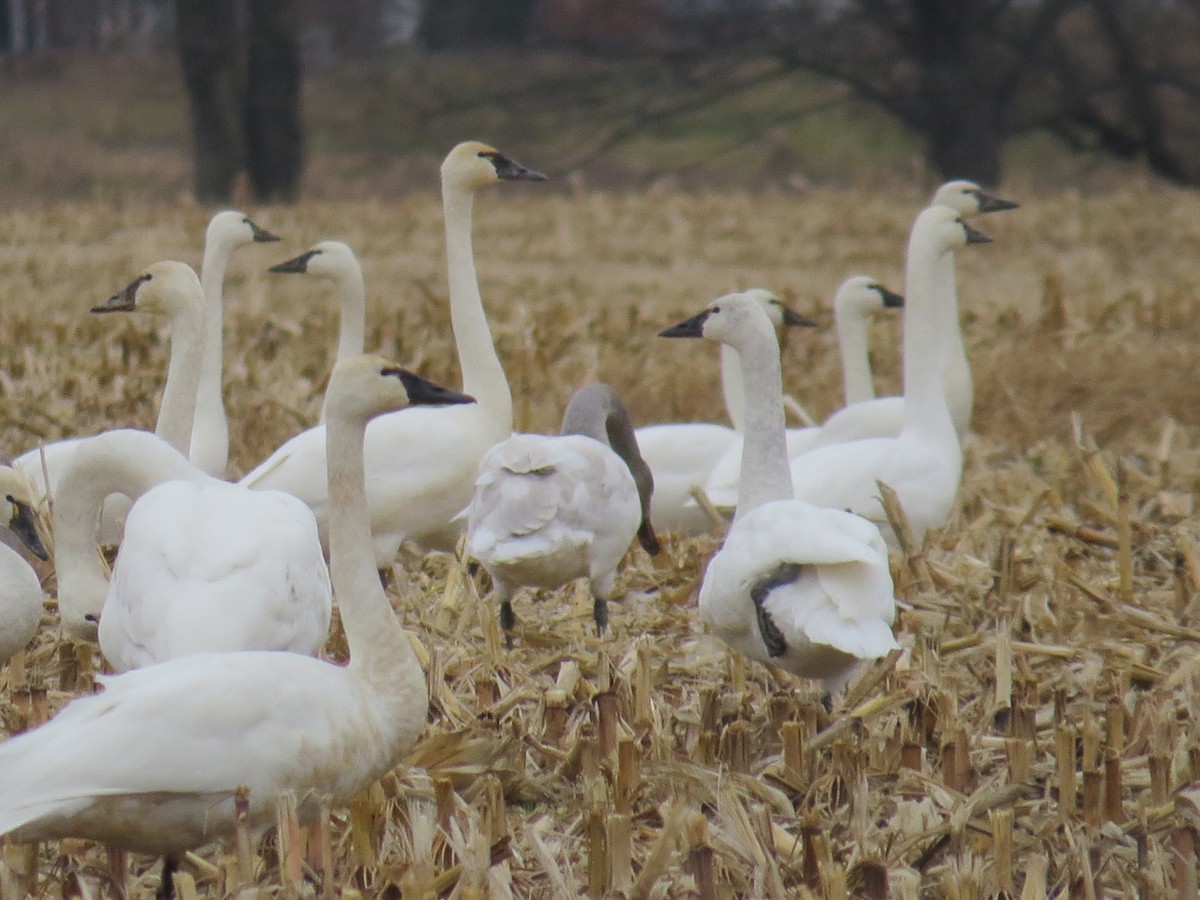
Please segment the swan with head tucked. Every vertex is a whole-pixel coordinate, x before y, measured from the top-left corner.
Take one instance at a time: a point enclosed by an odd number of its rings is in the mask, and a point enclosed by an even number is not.
[[[328,240],[318,243],[305,253],[271,267],[269,271],[275,273],[307,274],[333,282],[340,298],[339,335],[334,364],[364,351],[366,303],[364,279],[361,265],[353,250],[345,242]],[[321,422],[325,419],[324,403],[321,412]]]
[[[917,216],[910,234],[907,253],[903,360],[905,401],[903,424],[897,437],[868,439],[815,448],[790,460],[794,495],[820,507],[850,510],[875,522],[892,545],[897,543],[881,503],[877,480],[893,488],[912,528],[914,539],[919,543],[928,528],[942,526],[951,512],[962,471],[962,450],[947,402],[940,340],[951,291],[944,282],[953,279],[953,251],[969,244],[986,242],[990,239],[967,226],[955,211],[945,206],[929,206]]]
[[[275,823],[277,799],[286,792],[295,797],[301,821],[311,820],[323,803],[343,804],[397,764],[416,741],[428,716],[427,684],[408,634],[398,621],[379,582],[371,547],[363,462],[363,435],[369,418],[414,403],[467,403],[471,398],[426,382],[376,356],[347,359],[335,369],[329,386],[328,475],[331,500],[331,573],[351,656],[344,667],[295,653],[261,652],[193,655],[103,679],[103,692],[74,700],[49,722],[0,744],[0,832],[19,842],[74,837],[90,839],[115,847],[171,857],[234,832],[234,793],[241,784],[249,788],[250,824],[257,828]]]
[[[833,302],[836,328],[844,377],[844,393],[848,404],[871,398],[875,394],[869,357],[868,332],[873,315],[884,309],[902,307],[905,299],[869,276],[857,275],[845,280],[836,291]],[[722,506],[729,507],[735,503],[739,483],[743,440],[739,437],[713,467],[704,485],[706,494],[719,499]],[[819,427],[787,429],[785,437],[789,459],[813,447],[821,431]],[[736,352],[728,344],[722,344],[722,372],[738,366]],[[736,381],[727,380],[726,396],[741,392],[740,374]],[[727,356],[733,361],[731,366],[724,365]]]
[[[202,470],[217,477],[224,477],[228,460],[229,436],[223,393],[223,284],[232,253],[238,248],[253,243],[274,242],[280,240],[277,236],[261,228],[240,211],[229,210],[215,213],[207,228],[200,278],[205,298],[205,332],[203,360],[188,457]]]
[[[453,550],[466,518],[458,517],[470,503],[476,471],[486,450],[512,434],[512,400],[509,386],[493,344],[476,277],[471,240],[472,204],[476,190],[501,181],[539,181],[546,177],[516,163],[493,148],[475,141],[457,145],[444,160],[441,171],[451,319],[465,391],[478,399],[476,404],[437,410],[410,409],[374,420],[366,431],[367,491],[370,505],[373,545],[380,568],[389,567],[402,541],[411,540],[430,550]],[[291,438],[240,482],[256,489],[279,489],[300,497],[315,512],[324,542],[328,538],[329,502],[324,486],[325,452],[324,427],[318,426]]]
[[[820,508],[793,498],[786,450],[779,351],[775,335],[760,307],[743,293],[721,297],[700,314],[660,333],[666,337],[709,337],[738,349],[745,393],[746,427],[739,503],[723,547],[710,559],[699,593],[699,614],[725,642],[749,658],[776,664],[798,676],[820,680],[829,692],[849,678],[860,660],[881,657],[897,646],[891,628],[896,609],[886,546],[875,524],[849,512]]]
[[[607,601],[615,595],[617,568],[635,534],[648,553],[656,554],[660,548],[648,515],[654,486],[652,472],[642,457],[623,402],[610,386],[598,383],[578,389],[569,401],[558,437],[519,433],[492,447],[482,459],[468,515],[467,553],[479,561],[492,577],[500,607],[500,621],[511,647],[511,633],[516,621],[511,602],[518,586],[557,587],[579,577],[587,577],[593,597],[593,615],[599,634],[608,626]]]
[[[153,264],[140,273],[127,287],[90,311],[94,313],[133,311],[167,315],[171,328],[170,358],[155,433],[176,449],[187,450],[192,430],[203,352],[204,326],[204,296],[199,279],[188,265],[173,261],[161,261]],[[49,495],[57,497],[59,483],[77,450],[92,438],[77,438],[50,444],[23,454],[14,463],[32,482],[36,496],[47,496],[41,453],[45,453],[46,470],[49,474]],[[120,537],[121,521],[129,505],[113,497],[106,509],[102,526],[102,538],[105,543],[116,543]]]
[[[733,427],[710,423],[667,423],[640,427],[635,432],[638,445],[653,474],[655,487],[651,508],[651,521],[656,530],[690,536],[711,533],[715,524],[693,498],[692,491],[705,485],[714,467],[735,449],[740,458],[743,407],[740,370],[735,350],[722,344],[720,360],[721,384],[727,412]],[[816,323],[786,307],[778,297],[770,291],[756,288],[745,292],[764,307],[765,312],[776,327],[815,327]]]
[[[973,381],[962,332],[952,260],[948,277],[941,286],[950,292],[943,305],[944,317],[941,325],[939,347],[945,369],[944,381],[949,407],[960,439],[968,433],[973,404]],[[812,448],[872,437],[890,437],[899,433],[904,417],[904,397],[885,397],[850,403],[830,416],[823,424]],[[945,183],[935,193],[929,205],[947,207],[956,211],[960,218],[1018,208],[1018,204],[987,193],[973,182],[958,180]]]
[[[26,647],[36,632],[43,609],[43,598],[40,580],[28,562],[6,542],[0,545],[0,664]],[[15,468],[0,465],[0,526],[39,559],[46,560],[48,555],[37,532],[32,505],[32,495],[28,479]]]
[[[102,651],[117,673],[194,653],[275,650],[315,655],[324,644],[330,623],[332,592],[313,513],[300,500],[285,493],[252,491],[207,475],[154,435],[136,430],[115,430],[98,436],[79,449],[61,483],[62,489],[54,510],[59,611],[65,633],[80,640],[98,636]],[[97,552],[97,508],[109,493],[120,493],[134,500],[110,583]]]

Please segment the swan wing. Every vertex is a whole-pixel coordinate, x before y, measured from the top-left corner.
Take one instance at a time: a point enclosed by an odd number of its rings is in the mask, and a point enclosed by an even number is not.
[[[835,444],[872,438],[893,437],[899,434],[903,423],[904,397],[887,397],[866,400],[846,406],[832,414],[818,430],[810,449]]]
[[[313,514],[299,499],[278,491],[257,492],[213,480],[202,482],[167,482],[146,493],[132,509],[101,620],[100,639],[105,654],[119,671],[194,653],[254,650],[284,650],[313,655],[324,643],[330,622],[332,593]]]

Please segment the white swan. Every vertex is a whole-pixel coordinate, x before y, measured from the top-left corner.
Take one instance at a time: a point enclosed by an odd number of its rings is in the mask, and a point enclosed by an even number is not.
[[[434,550],[452,550],[466,519],[460,515],[470,503],[475,475],[484,452],[512,434],[512,401],[508,383],[493,344],[476,279],[471,240],[472,201],[476,190],[499,181],[544,179],[543,175],[520,166],[492,148],[473,141],[456,146],[441,165],[451,318],[465,390],[479,400],[477,404],[441,410],[409,410],[373,421],[366,433],[366,462],[373,540],[379,568],[389,567],[400,544],[407,539]],[[240,482],[256,489],[280,489],[302,498],[316,515],[324,542],[328,537],[329,503],[324,484],[325,452],[324,428],[319,425],[290,439]]]
[[[36,632],[43,609],[43,599],[40,581],[33,569],[17,551],[6,544],[0,544],[0,663],[4,662],[28,645]],[[44,561],[48,555],[38,535],[35,524],[29,483],[23,474],[9,466],[0,466],[0,523],[33,554]]]
[[[897,543],[878,496],[877,479],[894,489],[918,543],[928,528],[942,525],[951,511],[961,475],[962,452],[947,403],[942,358],[938,352],[950,292],[945,281],[953,279],[952,252],[966,244],[988,242],[988,238],[964,224],[954,209],[932,205],[918,214],[911,231],[907,252],[904,342],[904,421],[897,437],[867,439],[836,445],[819,447],[791,459],[792,482],[796,496],[821,507],[851,510],[877,523],[891,544]]]
[[[744,377],[746,407],[745,451],[742,456],[741,497],[726,539],[706,569],[699,596],[699,613],[721,638],[747,657],[776,664],[801,677],[819,679],[830,692],[851,675],[859,660],[880,657],[897,646],[890,627],[896,610],[886,546],[877,528],[866,519],[840,510],[819,508],[792,497],[785,440],[779,352],[772,326],[753,299],[741,293],[724,296],[698,315],[660,333],[667,337],[710,337],[737,348]]]
[[[836,328],[844,377],[844,391],[847,405],[874,397],[874,388],[869,358],[868,333],[872,316],[883,309],[903,307],[904,300],[902,296],[891,291],[869,276],[857,275],[845,280],[835,293],[833,301]],[[740,436],[713,466],[704,485],[706,494],[727,509],[735,504],[740,477],[742,442]],[[785,437],[789,459],[808,450],[817,443],[821,427],[788,428]],[[722,344],[722,372],[738,368],[736,352],[728,344]],[[742,392],[740,374],[736,380],[727,379],[726,397]],[[726,353],[733,364],[725,367]]]
[[[640,427],[634,431],[640,451],[653,473],[655,488],[651,504],[651,521],[655,530],[689,536],[711,533],[715,524],[692,497],[692,491],[705,485],[714,467],[735,447],[740,448],[743,407],[740,370],[736,351],[722,344],[721,351],[721,382],[727,413],[734,427],[710,423],[666,423]],[[816,323],[787,308],[772,292],[762,289],[752,289],[746,293],[762,305],[776,327],[793,326],[814,327]]]
[[[366,300],[364,280],[361,265],[353,250],[342,241],[321,241],[303,254],[271,267],[269,271],[275,273],[292,273],[313,275],[333,282],[340,298],[339,333],[334,364],[363,352],[365,337]],[[320,420],[325,421],[325,411],[323,402]]]
[[[232,253],[238,248],[252,243],[273,242],[280,240],[277,236],[259,227],[249,217],[238,211],[228,210],[214,214],[207,228],[200,278],[204,290],[206,326],[203,361],[190,446],[186,455],[205,472],[218,477],[224,477],[228,459],[229,440],[222,381],[223,363],[223,284]]]
[[[625,407],[612,387],[597,383],[577,390],[568,404],[559,436],[517,434],[491,448],[481,462],[468,515],[467,553],[479,561],[492,577],[500,607],[500,621],[511,646],[511,633],[516,621],[510,602],[519,586],[554,587],[587,576],[594,600],[593,615],[599,634],[608,626],[607,602],[615,593],[617,568],[636,533],[647,552],[657,554],[659,546],[648,516],[654,483],[651,471],[640,454]]]
[[[100,649],[118,673],[193,653],[256,650],[279,650],[316,655],[328,635],[332,593],[314,518],[302,501],[281,492],[258,492],[224,482],[200,471],[176,450],[147,432],[117,429],[94,438],[79,449],[61,483],[60,497],[54,508],[59,611],[65,632],[76,639],[94,638],[98,619]],[[103,497],[116,492],[134,499],[110,583],[97,553],[97,508]]]
[[[960,439],[967,433],[973,408],[973,381],[964,341],[954,280],[953,261],[948,266],[950,273],[943,286],[950,293],[943,308],[940,348],[945,369],[945,385],[949,407]],[[899,433],[904,417],[902,397],[887,397],[849,403],[826,420],[812,446],[816,447],[873,437],[889,437]],[[974,182],[958,180],[945,183],[934,193],[930,206],[947,206],[956,211],[961,218],[1017,208],[1018,204],[986,193]]]
[[[200,281],[190,267],[181,262],[163,261],[150,265],[123,290],[103,304],[92,308],[92,312],[134,311],[166,314],[171,324],[170,358],[155,433],[177,449],[187,450],[192,429],[203,351],[204,299]],[[59,483],[74,454],[89,438],[77,438],[57,442],[29,451],[16,459],[14,465],[32,481],[36,497],[57,496]],[[115,543],[120,537],[121,520],[129,506],[114,498],[105,513],[101,538],[107,543]],[[43,475],[42,456],[44,451],[49,484]]]
[[[248,786],[251,824],[258,827],[275,823],[277,799],[286,791],[295,796],[301,821],[312,819],[322,802],[344,803],[398,763],[417,738],[427,719],[428,688],[408,634],[401,627],[379,582],[371,552],[363,466],[363,434],[369,417],[413,403],[467,403],[468,397],[430,384],[378,357],[358,357],[339,364],[330,381],[329,473],[331,501],[331,571],[352,660],[343,667],[296,653],[267,652],[194,655],[103,679],[104,692],[76,699],[45,725],[0,743],[0,832],[19,842],[70,837],[93,839],[117,848],[172,856],[234,832],[234,790]]]

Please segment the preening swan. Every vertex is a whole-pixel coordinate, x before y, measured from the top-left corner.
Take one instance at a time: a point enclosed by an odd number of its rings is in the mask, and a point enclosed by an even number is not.
[[[309,274],[333,282],[340,298],[339,336],[334,363],[363,352],[365,336],[366,299],[362,268],[356,255],[348,245],[340,241],[321,241],[303,254],[271,267],[269,271],[275,273]],[[324,404],[322,404],[321,421],[325,418]]]
[[[847,404],[875,396],[869,357],[868,336],[871,317],[881,309],[903,307],[903,297],[891,291],[871,277],[859,275],[845,280],[836,291],[833,302],[836,328],[844,377],[844,390]],[[705,483],[705,492],[718,507],[729,508],[735,505],[740,477],[742,442],[740,436],[714,465]],[[788,428],[785,436],[789,458],[811,449],[818,439],[821,431],[820,427]],[[726,344],[722,344],[723,373],[729,368],[738,368],[736,351]],[[730,382],[740,394],[742,389],[740,375],[735,381],[727,380],[726,397],[731,398]],[[727,356],[731,360],[732,366],[724,366]]]
[[[277,799],[286,791],[295,795],[301,821],[311,820],[322,802],[343,803],[397,764],[415,742],[427,718],[429,692],[408,635],[397,621],[378,579],[372,554],[364,486],[363,435],[369,417],[414,403],[466,403],[471,398],[426,382],[378,357],[365,356],[339,363],[331,379],[328,429],[331,508],[331,573],[352,659],[343,667],[299,654],[268,652],[194,655],[103,679],[103,692],[76,699],[45,725],[0,743],[0,832],[20,842],[78,836],[129,850],[172,856],[233,833],[234,793],[239,784],[249,787],[250,819],[255,828],[275,823]]]
[[[228,458],[229,440],[222,381],[223,363],[223,286],[226,272],[233,251],[248,244],[279,241],[277,236],[261,228],[241,212],[230,210],[214,214],[207,228],[200,278],[204,290],[206,323],[203,364],[188,457],[205,472],[220,477],[224,476]]]
[[[593,384],[575,391],[567,407],[559,436],[517,434],[491,448],[481,462],[468,515],[467,554],[477,559],[492,576],[500,606],[500,621],[511,646],[511,633],[516,621],[511,601],[519,586],[554,587],[587,576],[593,597],[593,617],[600,634],[608,623],[607,602],[615,594],[617,567],[635,534],[649,554],[658,553],[659,545],[649,518],[654,476],[640,454],[626,410],[615,391],[606,384]]]
[[[950,292],[944,282],[954,277],[951,264],[953,251],[968,244],[986,242],[990,239],[967,226],[952,208],[932,205],[918,214],[911,231],[907,254],[904,342],[904,420],[897,437],[873,438],[816,448],[791,459],[792,482],[796,496],[821,507],[851,510],[877,523],[891,544],[896,542],[878,496],[877,479],[894,489],[918,543],[928,528],[942,525],[951,511],[961,475],[962,460],[961,447],[947,403],[940,340]]]
[[[940,287],[949,292],[949,299],[945,302],[940,341],[945,369],[945,387],[953,421],[961,439],[968,431],[973,405],[973,381],[962,332],[954,275],[954,267],[952,261]],[[829,417],[823,425],[813,447],[835,444],[872,437],[889,437],[898,434],[903,422],[903,397],[888,397],[862,401],[846,406]],[[934,193],[930,206],[947,206],[956,211],[961,218],[1018,208],[1018,204],[986,193],[974,182],[958,180],[945,183]]]
[[[92,308],[93,313],[132,311],[166,314],[171,324],[170,358],[155,433],[177,449],[187,450],[191,434],[203,353],[204,298],[200,282],[191,268],[182,262],[162,261],[148,267],[124,289],[102,304]],[[56,497],[58,484],[77,449],[90,438],[75,438],[34,449],[20,456],[14,463],[32,482],[36,496],[46,496],[47,487],[43,472],[41,452],[45,452],[46,468],[49,473],[49,493]],[[129,506],[114,499],[105,514],[102,536],[106,543],[115,543],[120,537],[120,521]]]
[[[773,663],[797,675],[820,680],[830,692],[851,676],[859,660],[880,657],[897,646],[891,631],[895,604],[886,546],[876,526],[860,517],[837,509],[820,509],[792,497],[786,450],[779,351],[773,329],[755,301],[742,293],[722,297],[700,314],[660,333],[667,337],[709,337],[731,345],[739,351],[745,394],[746,424],[739,504],[724,544],[708,564],[700,590],[699,613],[728,644],[750,658]]]
[[[151,433],[117,429],[95,437],[79,449],[62,480],[60,498],[54,509],[59,611],[64,630],[73,638],[94,638],[98,619],[100,649],[118,673],[193,653],[265,650],[317,654],[327,637],[333,595],[314,518],[302,501],[281,492],[257,492],[209,476]],[[122,493],[135,501],[127,518],[125,533],[109,584],[97,552],[96,515],[99,502],[109,493]]]
[[[454,147],[441,166],[451,318],[465,390],[479,399],[477,404],[441,410],[409,410],[372,421],[366,436],[367,489],[376,559],[381,569],[390,565],[400,544],[407,538],[429,549],[452,550],[462,527],[455,519],[469,505],[479,460],[492,445],[512,435],[512,401],[508,383],[493,344],[476,278],[471,241],[472,203],[476,189],[501,181],[545,179],[484,144],[469,142]],[[324,542],[327,538],[329,503],[324,484],[325,440],[322,426],[294,436],[241,481],[255,489],[280,489],[302,498],[316,514]]]
[[[43,601],[40,581],[33,569],[18,552],[6,544],[0,544],[0,663],[4,662],[28,645],[36,632],[43,609]],[[33,554],[44,561],[48,555],[37,533],[28,481],[22,473],[8,466],[0,466],[0,525],[13,535]]]
[[[651,520],[656,530],[690,536],[713,532],[714,524],[692,497],[692,489],[704,487],[714,467],[736,447],[740,449],[743,408],[740,369],[735,350],[721,345],[721,380],[726,409],[734,428],[712,423],[665,423],[638,428],[635,433],[641,453],[653,472],[655,488],[651,506]],[[816,323],[786,307],[772,292],[762,289],[752,289],[746,292],[760,303],[776,327],[793,326],[814,327]]]

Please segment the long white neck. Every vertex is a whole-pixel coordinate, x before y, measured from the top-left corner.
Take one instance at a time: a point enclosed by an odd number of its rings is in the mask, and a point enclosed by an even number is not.
[[[929,230],[916,227],[911,235],[907,252],[903,347],[904,399],[904,419],[902,432],[919,434],[930,439],[946,439],[947,433],[957,440],[947,403],[943,361],[944,357],[946,282],[954,279],[953,253],[941,245]]]
[[[62,477],[53,508],[53,527],[60,613],[65,625],[80,625],[87,614],[99,618],[107,592],[108,582],[98,550],[101,507],[106,497],[115,493],[124,494],[135,500],[155,485],[168,480],[192,480],[206,477],[179,452],[150,432],[124,429],[106,432],[81,443]]]
[[[735,430],[745,433],[745,392],[739,355],[736,349],[726,344],[720,344],[720,367],[722,391],[728,416]]]
[[[793,492],[785,436],[785,421],[779,346],[774,331],[768,324],[748,330],[740,337],[738,348],[741,375],[744,386],[745,436],[741,462],[739,494],[735,520],[757,507],[770,501],[793,498]]]
[[[206,242],[200,277],[205,297],[206,315],[203,363],[196,403],[194,424],[190,443],[189,458],[204,471],[219,477],[223,476],[228,459],[229,439],[222,384],[223,352],[223,283],[233,248],[221,242]]]
[[[188,452],[193,428],[204,353],[204,312],[202,306],[187,304],[179,307],[172,317],[171,328],[169,363],[155,431],[157,436],[182,453]]]
[[[953,254],[949,254],[945,264],[947,273],[943,278],[941,285],[946,294],[943,300],[946,318],[943,325],[944,345],[943,351],[944,376],[947,401],[958,435],[963,436],[968,430],[973,408],[973,378],[966,352],[956,286],[956,264]]]
[[[843,373],[845,405],[875,398],[875,392],[869,358],[869,321],[859,310],[835,305],[835,321],[839,344]]]
[[[443,184],[443,196],[451,319],[463,380],[463,390],[476,398],[478,406],[495,425],[498,436],[506,436],[512,431],[512,397],[506,377],[496,352],[483,307],[474,264],[471,233],[473,196],[471,192],[452,184]]]
[[[366,305],[365,285],[361,266],[353,266],[340,273],[336,280],[336,287],[340,296],[339,336],[334,365],[350,357],[362,354],[365,342],[365,327]],[[327,397],[321,409],[320,421],[324,422],[327,417]]]
[[[396,729],[407,725],[418,730],[426,718],[428,698],[424,677],[408,636],[394,614],[379,579],[375,561],[365,486],[364,445],[366,421],[342,414],[335,407],[331,409],[326,433],[330,511],[330,573],[350,651],[350,670],[377,695],[373,705]]]

